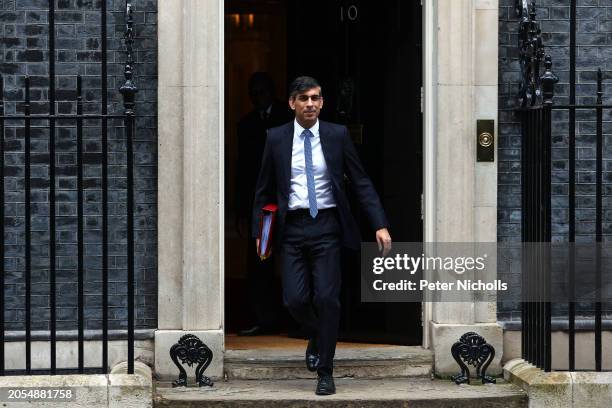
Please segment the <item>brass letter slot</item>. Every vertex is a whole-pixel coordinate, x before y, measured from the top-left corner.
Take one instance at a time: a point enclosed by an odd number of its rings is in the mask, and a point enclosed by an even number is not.
[[[494,138],[494,120],[477,120],[477,162],[493,162],[495,149]]]

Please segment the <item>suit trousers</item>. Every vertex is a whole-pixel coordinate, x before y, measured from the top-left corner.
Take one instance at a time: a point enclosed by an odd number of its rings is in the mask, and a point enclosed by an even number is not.
[[[302,326],[309,338],[316,340],[319,348],[319,375],[331,375],[333,371],[333,362],[338,334],[340,313],[341,259],[341,230],[336,208],[320,210],[314,220],[306,210],[288,211],[281,247],[282,278],[283,284],[283,300],[290,313]]]

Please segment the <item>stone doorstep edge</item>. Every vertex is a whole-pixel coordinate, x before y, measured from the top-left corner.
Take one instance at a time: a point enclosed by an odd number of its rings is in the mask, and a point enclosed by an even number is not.
[[[84,374],[12,376],[0,376],[0,388],[48,388],[75,387],[77,392],[76,398],[72,403],[75,408],[80,407],[96,408],[101,407],[152,407],[153,389],[152,372],[151,368],[142,362],[136,361],[134,365],[134,375],[127,375],[127,363],[123,362],[116,365],[109,374]],[[37,406],[37,402],[32,402],[33,406]],[[85,395],[81,394],[85,390]]]
[[[434,361],[415,361],[408,358],[404,359],[392,359],[362,360],[354,358],[356,359],[334,359],[334,367],[345,366],[345,367],[378,366],[400,366],[404,367],[419,366],[431,366]],[[304,364],[304,357],[299,358],[283,359],[252,359],[248,360],[240,359],[224,359],[224,365],[239,366],[262,366],[287,367],[289,368]]]
[[[612,372],[571,372],[565,371],[545,372],[522,359],[518,358],[509,361],[503,368],[505,379],[526,391],[530,400],[530,407],[582,407],[609,407],[612,390]]]
[[[153,376],[151,367],[140,361],[134,361],[134,375],[127,374],[127,360],[114,366],[109,375],[109,407],[113,406],[117,403],[117,407],[152,407],[153,401]]]

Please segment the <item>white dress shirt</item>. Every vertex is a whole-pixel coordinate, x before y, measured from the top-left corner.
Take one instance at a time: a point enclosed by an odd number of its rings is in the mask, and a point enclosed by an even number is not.
[[[291,174],[288,210],[303,209],[308,209],[309,205],[304,150],[304,135],[302,135],[304,128],[294,119],[294,129],[291,166]],[[322,150],[319,131],[319,120],[309,129],[312,133],[311,142],[317,208],[320,210],[337,206],[333,196],[331,180],[328,174],[326,162]]]

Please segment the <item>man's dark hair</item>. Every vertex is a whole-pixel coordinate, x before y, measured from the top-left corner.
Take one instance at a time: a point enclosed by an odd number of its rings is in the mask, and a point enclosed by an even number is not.
[[[299,94],[304,92],[312,88],[321,87],[317,80],[311,77],[307,76],[300,76],[295,79],[289,86],[289,97],[294,98]],[[322,95],[322,89],[321,91],[321,97]]]

